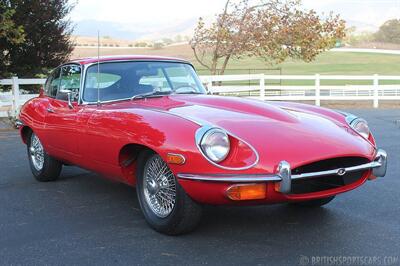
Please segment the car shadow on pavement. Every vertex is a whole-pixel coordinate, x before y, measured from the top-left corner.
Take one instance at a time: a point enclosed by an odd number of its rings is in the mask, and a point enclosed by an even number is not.
[[[217,234],[222,230],[228,229],[237,233],[243,232],[247,233],[253,229],[258,235],[270,234],[276,232],[280,234],[285,231],[300,230],[325,226],[331,222],[334,214],[329,208],[329,206],[313,208],[309,208],[300,206],[295,206],[287,204],[275,204],[273,205],[247,206],[230,207],[220,206],[205,206],[201,226],[202,234],[207,231],[211,234]]]
[[[247,234],[252,231],[258,235],[269,235],[277,233],[282,237],[285,232],[293,233],[292,230],[300,230],[306,232],[311,228],[314,230],[322,230],[335,220],[335,212],[330,210],[329,204],[324,207],[310,208],[285,204],[276,204],[274,205],[240,206],[215,206],[205,205],[203,209],[203,214],[201,222],[197,230],[192,234],[213,235],[224,235],[230,233],[237,235],[243,233]],[[103,210],[110,213],[101,213],[105,216],[113,214],[120,217],[118,224],[122,224],[124,217],[129,224],[129,220],[142,220],[142,216],[136,194],[135,188],[112,181],[90,172],[82,171],[78,174],[73,174],[66,170],[58,182],[60,185],[67,186],[69,190],[73,191],[77,198],[83,197],[82,201],[96,202],[99,204],[109,205],[113,208]],[[146,225],[144,219],[142,224]]]

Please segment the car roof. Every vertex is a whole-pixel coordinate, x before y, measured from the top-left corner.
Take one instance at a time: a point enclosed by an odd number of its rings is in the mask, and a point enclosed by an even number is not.
[[[190,64],[190,62],[186,60],[172,57],[155,56],[145,55],[113,55],[115,56],[111,56],[91,57],[75,59],[69,62],[70,63],[78,63],[82,65],[90,64],[100,62],[125,61],[133,61],[137,60],[140,61],[142,60],[147,61],[145,60],[154,61],[170,61],[188,63]]]

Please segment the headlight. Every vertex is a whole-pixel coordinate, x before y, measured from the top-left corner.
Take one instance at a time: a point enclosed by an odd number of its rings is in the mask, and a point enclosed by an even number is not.
[[[355,118],[350,124],[351,127],[357,132],[365,138],[368,139],[370,134],[370,130],[368,124],[365,120],[360,118]]]
[[[226,132],[220,129],[214,128],[207,131],[201,139],[200,146],[204,154],[212,161],[217,163],[222,161],[229,155],[230,145],[229,138]]]

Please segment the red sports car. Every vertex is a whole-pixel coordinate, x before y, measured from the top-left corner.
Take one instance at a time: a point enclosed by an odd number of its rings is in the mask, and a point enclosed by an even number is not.
[[[377,148],[366,121],[353,115],[304,104],[262,101],[229,97],[208,95],[191,64],[181,59],[143,56],[124,56],[81,59],[69,62],[55,69],[49,77],[39,97],[31,100],[22,107],[18,123],[23,142],[27,144],[28,158],[33,175],[40,181],[52,181],[58,179],[63,165],[74,165],[100,173],[115,180],[136,187],[138,199],[146,221],[157,231],[171,235],[185,233],[195,228],[201,218],[201,204],[228,204],[237,205],[252,204],[289,203],[306,206],[320,206],[329,202],[338,194],[354,189],[369,180],[385,175],[387,162],[386,152]]]

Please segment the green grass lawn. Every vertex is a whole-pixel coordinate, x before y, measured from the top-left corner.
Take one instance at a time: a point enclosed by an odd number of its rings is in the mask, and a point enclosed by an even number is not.
[[[371,75],[375,74],[386,75],[400,75],[400,55],[381,54],[371,53],[328,52],[324,52],[317,57],[315,61],[308,63],[300,61],[290,60],[278,65],[271,65],[260,59],[254,58],[245,58],[238,60],[231,60],[227,70],[225,74],[240,74],[255,73],[297,75],[313,75],[318,73],[322,75]],[[116,49],[102,49],[102,54],[106,55],[121,54],[146,54],[168,56],[183,58],[192,62],[200,75],[208,75],[210,71],[206,71],[195,59],[192,50],[189,45],[184,45],[168,46],[162,49],[157,50],[153,49],[130,49],[126,50]],[[92,56],[96,56],[97,49],[86,49],[76,48],[73,57]],[[368,81],[352,81],[348,82],[340,81],[326,81],[321,84],[372,84]],[[302,81],[278,81],[279,84],[293,84],[300,85],[313,83]],[[268,68],[273,68],[276,70],[264,70]],[[267,81],[268,85],[272,82]]]
[[[294,60],[290,60],[278,65],[271,65],[260,59],[254,58],[247,58],[239,60],[232,60],[229,65],[226,74],[231,74],[248,73],[250,68],[250,73],[284,74],[282,75],[312,75],[316,74],[327,75],[371,75],[375,74],[384,75],[400,75],[400,55],[365,53],[335,52],[325,52],[318,56],[315,61],[310,63]],[[322,81],[321,85],[364,84],[372,84],[372,81]],[[313,81],[283,81],[279,84],[290,85],[294,84],[299,85],[312,85]],[[400,84],[400,81],[381,81],[381,84]],[[200,66],[197,66],[200,74],[207,74],[202,70]],[[261,70],[269,68],[279,68],[274,70]]]
[[[281,68],[282,74],[291,75],[323,74],[336,75],[370,75],[374,74],[389,75],[400,75],[400,55],[379,54],[367,53],[333,52],[326,52],[319,55],[314,62],[308,63],[300,61],[290,60],[278,65],[271,65],[265,62],[264,60],[255,58],[248,58],[237,60],[231,60],[228,66],[227,72],[231,72],[234,69],[256,69],[277,68]],[[193,62],[199,69],[203,69],[194,61]]]

